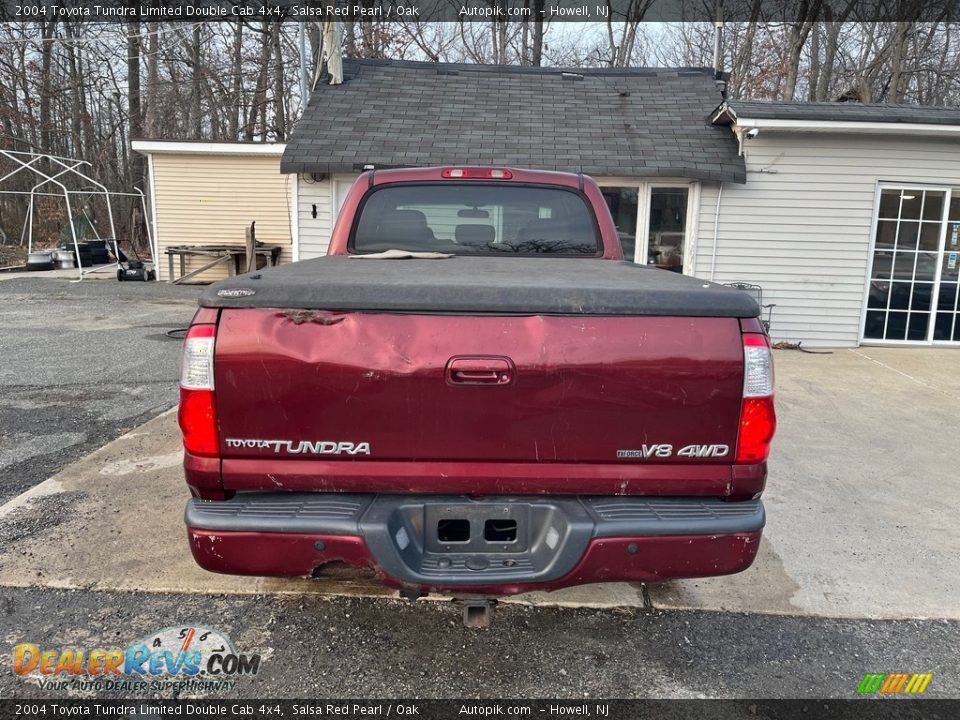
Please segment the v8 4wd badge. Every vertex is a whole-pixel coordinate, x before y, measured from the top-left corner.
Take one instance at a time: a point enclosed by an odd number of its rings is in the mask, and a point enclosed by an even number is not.
[[[673,457],[706,458],[718,458],[727,456],[729,452],[729,446],[720,444],[694,444],[685,446],[674,452],[673,444],[645,444],[637,449],[623,449],[617,451],[616,458],[632,459],[667,458]]]

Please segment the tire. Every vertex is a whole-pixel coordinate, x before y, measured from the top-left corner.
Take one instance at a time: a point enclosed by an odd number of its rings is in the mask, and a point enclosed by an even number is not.
[[[124,280],[124,272],[122,269],[118,269],[117,272],[117,280],[121,282]]]

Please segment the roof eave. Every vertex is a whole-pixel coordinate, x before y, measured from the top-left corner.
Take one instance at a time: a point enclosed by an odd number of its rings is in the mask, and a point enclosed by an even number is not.
[[[719,170],[685,166],[669,167],[659,167],[655,172],[650,170],[642,171],[620,167],[590,167],[585,165],[566,167],[530,163],[525,169],[570,172],[581,172],[592,177],[621,176],[647,179],[662,178],[683,178],[704,182],[730,182],[738,184],[746,184],[746,173],[745,166],[741,167],[730,166],[725,169]],[[281,163],[280,171],[284,174],[312,174],[329,175],[339,173],[361,172],[363,164],[350,162],[336,163],[318,161],[314,163],[289,160]],[[377,169],[391,169],[399,167],[418,167],[411,165],[404,166],[373,163]],[[448,164],[485,165],[483,161],[465,161],[461,159],[458,163],[452,162]]]
[[[156,154],[198,154],[209,155],[213,154],[255,156],[281,156],[286,148],[286,143],[264,143],[258,142],[248,143],[201,141],[158,140],[135,139],[130,142],[132,150],[143,155]]]
[[[715,125],[727,126],[736,124],[737,120],[737,115],[734,109],[730,106],[729,102],[724,102],[713,111],[710,116],[710,122]]]
[[[830,120],[807,120],[742,117],[733,115],[733,123],[736,128],[745,129],[823,133],[889,134],[904,135],[956,137],[960,136],[960,124],[954,125],[919,123]]]

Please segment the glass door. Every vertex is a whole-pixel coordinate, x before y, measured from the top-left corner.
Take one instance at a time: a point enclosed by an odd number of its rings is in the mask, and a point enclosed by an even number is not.
[[[960,284],[960,224],[960,189],[954,189],[951,193],[944,244],[944,250],[940,259],[940,269],[939,290],[933,332],[933,340],[944,342],[960,342],[960,319],[958,319],[958,284]]]
[[[863,339],[890,342],[919,342],[952,341],[960,339],[956,332],[957,300],[957,258],[960,247],[960,203],[956,193],[948,190],[915,188],[883,188],[880,193],[864,322]]]
[[[639,202],[639,188],[635,186],[602,186],[600,189],[613,218],[620,241],[625,259],[635,261],[636,247],[636,231],[638,222]]]
[[[689,187],[659,187],[653,186],[650,191],[648,249],[648,263],[660,268],[680,273],[683,273],[685,239],[686,235]]]
[[[609,185],[600,184],[600,189],[613,218],[626,259],[679,273],[683,272],[687,236],[691,206],[696,204],[696,185],[689,183],[662,181],[655,183],[621,184],[612,178]]]

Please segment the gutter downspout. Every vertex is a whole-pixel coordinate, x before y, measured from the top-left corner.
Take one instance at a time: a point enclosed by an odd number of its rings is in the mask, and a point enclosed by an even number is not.
[[[714,223],[712,249],[710,277],[710,281],[713,282],[715,278],[716,261],[717,257],[718,236],[719,224],[720,208],[724,184],[722,181],[719,187],[718,196],[716,204]]]

